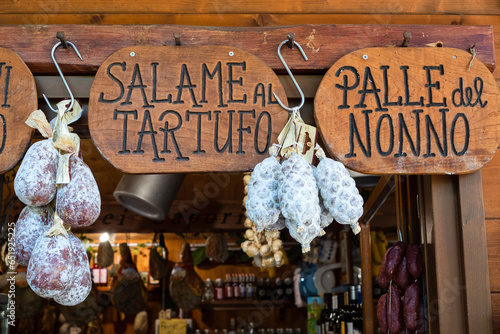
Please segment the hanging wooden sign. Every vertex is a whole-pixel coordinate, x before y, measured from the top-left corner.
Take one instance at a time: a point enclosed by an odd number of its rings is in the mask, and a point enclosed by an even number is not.
[[[461,174],[478,170],[492,158],[499,143],[499,129],[498,106],[499,92],[494,78],[488,69],[476,59],[468,52],[450,48],[410,48],[372,48],[355,51],[343,57],[330,68],[318,88],[315,99],[315,118],[321,134],[330,152],[349,168],[368,174]]]
[[[34,130],[24,123],[32,111],[37,110],[37,99],[35,83],[33,76],[27,66],[17,54],[7,49],[0,48],[0,174],[12,169],[19,161],[28,147]]]
[[[89,130],[95,144],[105,158],[116,167],[126,173],[163,173],[249,170],[267,156],[267,151],[288,119],[288,112],[281,108],[273,96],[274,91],[281,100],[286,99],[283,88],[274,72],[255,56],[233,47],[217,46],[145,46],[124,48],[111,55],[99,68],[91,89],[89,105]]]

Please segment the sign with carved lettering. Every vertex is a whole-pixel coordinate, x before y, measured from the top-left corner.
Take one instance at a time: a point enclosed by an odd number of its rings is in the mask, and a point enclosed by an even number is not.
[[[471,64],[472,55],[464,51],[448,48],[372,48],[355,51],[343,57],[330,68],[319,86],[315,99],[315,118],[321,134],[329,150],[335,158],[356,171],[372,174],[461,174],[478,170],[492,158],[499,144],[498,90],[494,77],[484,65],[475,58]]]
[[[101,66],[92,85],[89,104],[89,128],[93,141],[104,157],[117,168],[127,173],[163,173],[249,170],[266,157],[268,150],[287,121],[288,112],[281,108],[274,97],[273,91],[282,101],[286,100],[285,92],[274,72],[255,56],[236,48],[223,46],[139,46],[124,48],[111,55]]]
[[[36,88],[33,76],[30,70],[17,54],[7,49],[0,48],[0,174],[12,169],[19,161],[28,147],[34,130],[24,123],[32,111],[37,110],[37,99]]]

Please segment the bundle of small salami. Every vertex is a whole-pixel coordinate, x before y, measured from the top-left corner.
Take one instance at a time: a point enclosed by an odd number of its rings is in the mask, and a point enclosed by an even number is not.
[[[264,230],[280,230],[286,226],[291,236],[301,244],[303,252],[308,252],[310,248],[309,244],[315,237],[324,235],[324,229],[335,220],[341,224],[350,225],[356,235],[360,230],[358,220],[363,213],[363,200],[355,186],[355,182],[341,163],[326,157],[324,151],[318,146],[314,147],[316,139],[316,131],[314,127],[305,124],[300,117],[297,109],[295,111],[278,138],[281,144],[278,154],[273,146],[269,151],[271,156],[255,166],[248,187],[248,194],[245,201],[247,215],[251,222],[255,224],[258,232]],[[317,167],[311,165],[315,152],[320,161]],[[280,165],[279,158],[283,160]]]
[[[423,268],[420,246],[415,244],[406,245],[402,242],[398,242],[387,250],[382,260],[379,276],[379,285],[389,291],[381,296],[378,302],[377,309],[377,316],[381,329],[383,333],[411,333],[418,334],[425,333],[425,321],[424,306],[420,278]]]
[[[70,306],[83,302],[90,292],[92,283],[90,274],[89,263],[85,247],[81,241],[69,231],[70,227],[90,226],[99,217],[101,203],[100,194],[96,182],[89,168],[79,156],[79,137],[71,133],[68,124],[83,112],[77,102],[71,112],[66,113],[66,106],[69,101],[65,100],[58,104],[59,111],[51,127],[42,111],[38,110],[32,113],[26,122],[30,126],[36,128],[46,139],[35,143],[28,150],[19,168],[14,181],[15,192],[20,201],[27,205],[21,212],[15,228],[15,258],[18,263],[28,266],[27,273],[27,281],[33,291],[41,297],[52,298],[60,304]]]

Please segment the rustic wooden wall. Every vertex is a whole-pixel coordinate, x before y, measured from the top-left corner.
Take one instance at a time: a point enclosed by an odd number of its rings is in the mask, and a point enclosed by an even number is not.
[[[377,0],[332,1],[288,0],[277,1],[255,0],[251,1],[235,0],[185,1],[181,0],[140,2],[133,0],[110,1],[70,0],[60,0],[50,1],[36,0],[30,1],[22,0],[14,1],[0,0],[0,24],[166,24],[216,26],[275,26],[301,24],[443,24],[466,25],[492,25],[495,33],[496,54],[500,54],[500,2],[495,0],[459,1],[452,0],[420,1],[389,0],[381,2]],[[500,152],[483,170],[483,184],[488,242],[488,248],[494,324],[494,332],[500,332],[500,241],[500,176]],[[500,71],[496,71],[495,76],[500,84]]]

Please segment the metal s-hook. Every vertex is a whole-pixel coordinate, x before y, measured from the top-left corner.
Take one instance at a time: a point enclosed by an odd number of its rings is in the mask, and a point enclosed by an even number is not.
[[[281,49],[283,45],[289,43],[290,45],[295,44],[299,50],[305,60],[308,61],[308,59],[302,48],[297,42],[292,39],[291,41],[290,38],[286,40],[282,42],[281,42],[278,48],[278,55],[286,70],[295,86],[299,93],[301,98],[301,102],[299,106],[295,107],[297,109],[299,109],[304,105],[305,99],[304,95],[301,89],[295,79],[288,66],[283,58],[281,54]],[[293,111],[294,108],[292,108],[285,106],[276,94],[273,91],[273,94],[275,98],[281,107],[289,111]]]
[[[72,109],[75,101],[74,95],[69,87],[65,78],[55,58],[55,53],[56,49],[60,46],[64,46],[66,43],[73,48],[78,57],[82,60],[83,59],[78,50],[74,44],[70,42],[65,40],[64,33],[60,34],[59,31],[56,37],[60,39],[60,42],[56,43],[53,47],[51,53],[51,57],[62,80],[70,96],[71,101],[69,107],[64,111],[67,112]],[[45,94],[43,96],[50,109],[55,112],[58,112],[58,110],[53,108]]]

